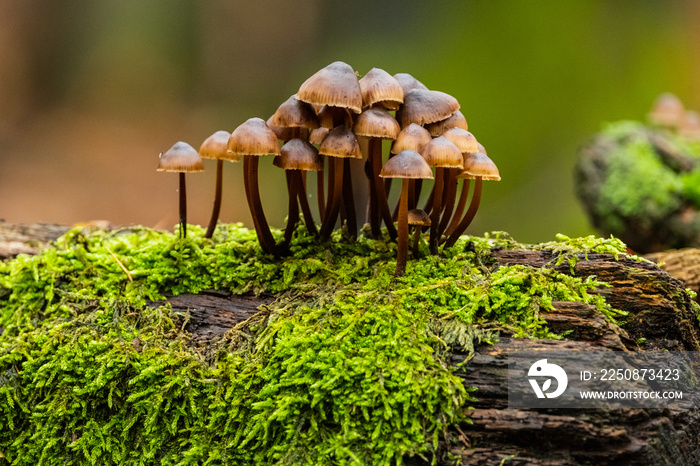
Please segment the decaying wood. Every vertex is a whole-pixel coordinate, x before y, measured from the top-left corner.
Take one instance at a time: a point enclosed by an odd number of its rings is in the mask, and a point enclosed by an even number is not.
[[[542,313],[551,329],[557,332],[571,331],[564,340],[536,340],[516,339],[504,333],[493,346],[480,346],[470,360],[455,347],[452,362],[466,386],[478,388],[469,414],[473,424],[454,429],[451,443],[442,445],[443,456],[439,464],[453,464],[446,453],[467,465],[700,465],[700,413],[696,410],[658,409],[581,410],[567,409],[508,409],[507,386],[507,355],[514,352],[543,350],[600,351],[638,351],[642,349],[700,351],[700,328],[685,283],[673,277],[653,263],[599,254],[589,254],[579,260],[573,268],[573,274],[580,277],[592,276],[611,285],[598,290],[614,308],[628,312],[625,326],[615,325],[589,305],[567,302],[554,302],[555,312]],[[239,297],[225,292],[209,291],[198,295],[186,295],[167,298],[174,310],[182,316],[182,324],[198,345],[211,344],[236,324],[249,318],[274,297]],[[557,266],[552,252],[542,251],[493,249],[494,266],[520,264],[538,267],[552,267],[564,273],[572,273],[568,262]],[[32,238],[33,230],[22,227],[23,244],[41,243],[61,229],[38,227],[36,231],[48,233]],[[688,263],[681,257],[665,257],[666,267],[677,263],[681,269],[695,270],[696,263]],[[0,224],[0,248],[9,226]]]
[[[700,294],[700,249],[694,248],[683,249],[649,254],[644,257],[658,264],[663,270],[667,271],[670,275],[683,281],[686,287]]]

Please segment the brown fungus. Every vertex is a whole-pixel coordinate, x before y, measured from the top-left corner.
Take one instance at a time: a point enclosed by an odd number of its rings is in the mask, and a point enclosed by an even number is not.
[[[185,173],[200,172],[204,170],[204,166],[200,156],[197,151],[188,144],[183,142],[176,142],[167,152],[159,154],[159,164],[156,170],[166,172],[175,172],[179,173],[179,214],[181,237],[186,238],[187,210]]]

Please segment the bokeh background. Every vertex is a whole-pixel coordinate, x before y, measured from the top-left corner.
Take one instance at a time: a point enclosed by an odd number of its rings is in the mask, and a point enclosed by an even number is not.
[[[180,139],[197,147],[209,135],[220,128],[231,131],[250,116],[266,118],[314,72],[335,60],[346,61],[362,75],[373,67],[412,74],[429,87],[456,96],[472,130],[500,168],[503,181],[485,183],[483,203],[470,233],[504,229],[523,242],[551,241],[555,233],[582,235],[593,233],[574,194],[572,175],[577,149],[607,121],[626,119],[643,120],[656,95],[673,91],[690,108],[700,109],[700,1],[605,0],[516,2],[505,0],[477,1],[341,1],[337,0],[235,1],[68,0],[60,2],[4,0],[0,4],[0,218],[10,222],[48,222],[71,223],[105,219],[117,225],[139,224],[171,229],[177,222],[177,176],[155,171],[158,155]],[[206,224],[211,210],[215,166],[209,160],[206,172],[188,177],[189,222]],[[262,163],[263,201],[272,226],[282,227],[286,209],[284,178],[269,162]],[[226,164],[222,221],[251,223],[243,193],[240,165]]]

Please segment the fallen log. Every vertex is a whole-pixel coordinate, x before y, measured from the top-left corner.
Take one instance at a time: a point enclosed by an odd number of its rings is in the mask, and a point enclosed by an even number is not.
[[[451,361],[458,376],[463,378],[465,386],[478,388],[469,414],[472,424],[455,427],[448,437],[451,441],[442,443],[439,464],[462,464],[497,465],[506,464],[529,465],[628,464],[695,465],[700,463],[700,414],[698,410],[662,409],[514,409],[508,407],[507,378],[507,355],[524,351],[639,351],[643,350],[700,351],[700,332],[696,309],[682,281],[671,276],[655,264],[622,256],[618,259],[608,254],[590,254],[578,257],[573,267],[567,260],[557,265],[557,257],[550,251],[494,248],[491,253],[494,267],[519,264],[535,267],[551,267],[561,272],[583,277],[594,276],[610,286],[596,290],[615,308],[627,312],[623,326],[613,323],[590,305],[570,302],[554,302],[554,312],[542,313],[553,332],[567,335],[563,340],[539,340],[517,339],[503,331],[495,344],[478,346],[473,356],[452,348]],[[234,326],[252,317],[276,297],[235,296],[228,292],[211,290],[195,295],[168,296],[167,301],[181,317],[181,326],[190,333],[193,344],[206,347],[214,344]],[[17,254],[16,244],[30,245],[35,251],[67,230],[65,226],[15,226],[1,223],[0,250],[9,251],[3,258]],[[152,306],[164,305],[166,301],[155,301]]]

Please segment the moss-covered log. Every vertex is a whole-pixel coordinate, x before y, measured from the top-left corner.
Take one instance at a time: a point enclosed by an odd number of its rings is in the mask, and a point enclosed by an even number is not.
[[[444,257],[424,256],[410,260],[406,278],[392,279],[394,251],[381,241],[341,239],[323,247],[301,231],[292,243],[292,257],[283,260],[260,255],[251,232],[224,225],[210,242],[195,228],[191,240],[148,231],[85,235],[74,229],[35,260],[24,255],[0,269],[0,296],[4,327],[0,340],[0,455],[16,463],[127,464],[139,460],[145,464],[325,464],[508,464],[533,465],[620,464],[697,464],[700,457],[700,415],[697,410],[519,410],[507,408],[506,359],[508,352],[562,349],[581,351],[700,350],[697,310],[683,284],[652,263],[627,256],[614,240],[558,238],[557,242],[524,246],[501,234],[489,239],[467,237]],[[93,280],[98,290],[85,289],[85,280]],[[92,373],[93,383],[80,378]]]

